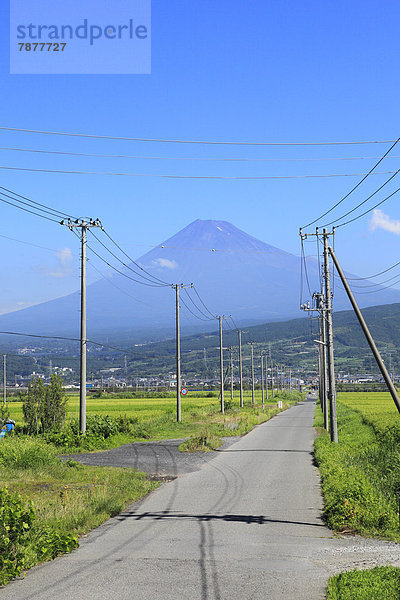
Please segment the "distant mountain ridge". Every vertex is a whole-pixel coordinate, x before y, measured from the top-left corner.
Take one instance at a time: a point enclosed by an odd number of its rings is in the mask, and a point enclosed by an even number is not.
[[[225,220],[196,220],[170,238],[140,257],[137,262],[156,277],[171,283],[194,283],[212,314],[231,314],[237,323],[244,324],[278,321],[299,316],[299,286],[301,266],[301,258],[254,238]],[[88,337],[98,334],[128,330],[134,335],[141,333],[155,339],[173,331],[175,310],[173,290],[169,287],[156,289],[139,285],[114,272],[110,277],[104,278],[88,286],[87,301]],[[67,296],[11,313],[0,316],[0,328],[31,333],[67,333],[79,335],[79,291]],[[182,332],[214,329],[215,321],[196,320],[182,303]],[[315,259],[306,259],[308,280],[312,291],[319,287],[319,265]],[[400,290],[384,290],[379,294],[382,305],[400,301]],[[335,310],[348,309],[348,303],[343,291],[337,286],[334,301]],[[360,307],[377,305],[377,294],[364,293],[360,298]],[[182,298],[195,313],[201,316],[182,292]],[[129,270],[123,269],[127,274],[132,275]],[[309,298],[308,289],[305,298]]]

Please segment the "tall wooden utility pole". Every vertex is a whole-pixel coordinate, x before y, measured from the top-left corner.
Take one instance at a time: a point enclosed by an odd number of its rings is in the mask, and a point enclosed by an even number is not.
[[[222,324],[222,318],[221,314],[218,318],[219,320],[219,328],[220,350],[220,400],[221,412],[224,413],[224,381],[223,358],[223,347]]]
[[[234,391],[233,372],[233,347],[231,346],[227,349],[229,349],[230,355],[230,380],[231,396],[231,400],[233,403]]]
[[[260,352],[261,366],[261,377],[262,397],[262,405],[263,413],[265,409],[264,406],[265,401],[264,386],[264,356],[263,352]]]
[[[320,401],[324,419],[324,428],[329,432],[329,421],[327,393],[327,366],[326,351],[327,347],[326,340],[326,328],[325,305],[324,295],[321,293],[319,294],[315,294],[317,310],[319,311],[320,317],[320,329],[319,352],[319,363]]]
[[[86,260],[87,232],[88,228],[96,227],[103,228],[99,219],[93,220],[78,219],[74,221],[69,220],[63,220],[59,223],[66,226],[72,231],[75,229],[80,229],[81,233],[80,237],[81,241],[81,306],[80,341],[80,403],[79,424],[81,433],[86,434],[86,354],[87,344],[86,321]]]
[[[179,294],[179,289],[183,289],[186,287],[193,287],[193,284],[186,286],[183,284],[172,284],[171,288],[175,289],[176,293],[175,297],[176,299],[176,382],[177,388],[176,393],[177,403],[176,416],[177,422],[181,422],[182,418],[181,413],[181,360],[180,337],[180,317]]]
[[[251,351],[251,366],[252,386],[252,404],[254,407],[255,403],[255,386],[254,367],[254,352],[253,348],[254,342],[248,342],[248,345],[250,345]]]
[[[239,352],[239,368],[240,390],[240,407],[243,408],[243,375],[242,354],[242,342],[241,337],[242,331],[238,330]]]
[[[332,303],[330,280],[328,241],[328,234],[326,229],[323,230],[324,256],[324,270],[325,292],[325,309],[327,332],[327,338],[326,342],[327,346],[328,372],[328,380],[329,384],[328,393],[330,413],[330,423],[331,441],[337,443],[338,441],[336,403],[336,391],[334,365],[333,338]]]

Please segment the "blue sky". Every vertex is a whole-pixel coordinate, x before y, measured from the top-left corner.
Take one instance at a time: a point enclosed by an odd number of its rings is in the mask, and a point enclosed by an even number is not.
[[[292,1],[270,2],[255,0],[251,3],[204,0],[200,3],[152,1],[152,73],[148,75],[9,75],[9,18],[1,20],[1,63],[0,126],[145,138],[276,142],[391,140],[399,137],[399,3],[394,1]],[[299,253],[298,229],[340,199],[361,177],[248,180],[167,179],[131,176],[73,175],[1,170],[1,185],[67,212],[99,217],[109,231],[135,258],[197,218],[228,220],[250,234],[292,253]],[[67,229],[1,205],[0,235],[23,240],[47,248],[43,250],[0,237],[3,290],[0,300],[0,313],[69,293],[78,288],[78,242]],[[376,160],[227,162],[69,157],[0,150],[0,166],[157,174],[244,176],[307,175],[368,172]],[[378,157],[389,147],[381,144],[325,147],[264,147],[163,144],[66,138],[0,130],[0,146],[86,153],[189,158],[256,158],[260,159]],[[366,276],[395,262],[399,254],[399,202],[396,196],[380,208],[387,216],[374,231],[370,228],[370,215],[337,231],[336,252],[347,270]],[[343,213],[374,191],[385,179],[385,175],[374,175],[343,204]],[[399,168],[400,158],[390,158],[377,171],[393,171]],[[89,270],[89,281],[96,279],[99,273]],[[392,154],[400,157],[400,145]],[[1,0],[7,16],[7,3]]]

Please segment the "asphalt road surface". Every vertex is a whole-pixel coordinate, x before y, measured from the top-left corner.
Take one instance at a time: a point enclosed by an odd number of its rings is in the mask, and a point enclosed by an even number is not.
[[[358,538],[336,538],[321,522],[321,500],[318,471],[313,465],[312,455],[314,402],[307,401],[279,414],[206,462],[199,470],[177,477],[85,537],[77,551],[27,572],[26,579],[13,582],[0,592],[3,600],[216,600],[318,600],[324,598],[325,585],[330,574],[356,567],[363,568],[383,564],[400,565],[398,544]]]

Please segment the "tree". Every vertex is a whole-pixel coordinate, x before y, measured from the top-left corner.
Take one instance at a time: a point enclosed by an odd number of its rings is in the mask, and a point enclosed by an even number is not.
[[[34,378],[28,385],[28,391],[23,400],[23,410],[24,420],[29,434],[39,433],[39,429],[42,407],[45,395],[44,385],[42,379],[38,378]]]
[[[53,374],[49,385],[45,386],[40,378],[33,379],[28,386],[28,391],[23,400],[23,410],[24,418],[29,434],[45,433],[57,428],[61,428],[65,421],[67,405],[67,399],[64,391],[62,378]]]
[[[65,421],[67,405],[67,398],[64,391],[63,385],[63,381],[61,377],[53,374],[49,385],[45,387],[45,395],[41,413],[42,430],[45,432],[57,428],[61,428]]]

